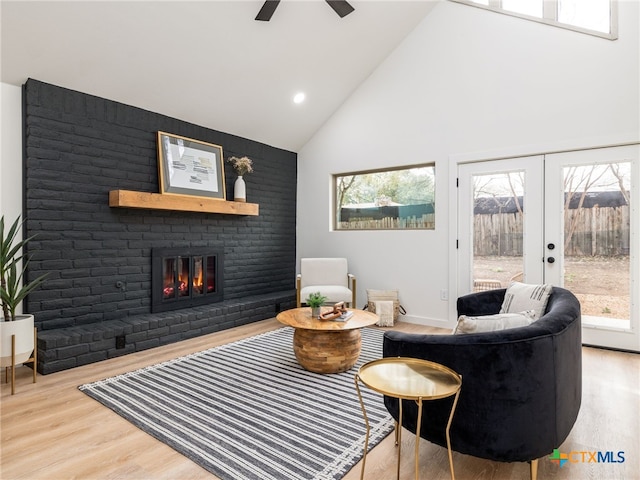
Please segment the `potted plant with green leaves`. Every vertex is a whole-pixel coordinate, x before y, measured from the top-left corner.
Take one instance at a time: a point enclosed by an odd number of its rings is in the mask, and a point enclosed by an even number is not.
[[[0,219],[0,302],[2,308],[0,322],[0,366],[5,367],[9,366],[14,367],[28,360],[35,348],[34,321],[33,315],[25,314],[16,314],[17,308],[27,295],[38,287],[44,280],[46,274],[39,276],[30,282],[26,281],[25,275],[29,261],[29,257],[23,253],[24,248],[33,237],[19,240],[17,235],[22,224],[19,216],[6,232],[4,214]],[[15,334],[15,363],[12,363],[12,338]]]
[[[316,292],[309,294],[305,301],[308,306],[311,307],[311,316],[316,318],[320,315],[321,311],[321,307],[327,299],[327,297],[322,295],[320,292]]]

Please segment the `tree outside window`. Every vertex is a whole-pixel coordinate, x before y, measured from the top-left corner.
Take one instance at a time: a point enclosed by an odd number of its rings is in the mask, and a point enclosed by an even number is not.
[[[334,203],[336,205],[334,229],[342,230],[435,229],[435,168],[434,163],[377,171],[356,172],[334,175]]]

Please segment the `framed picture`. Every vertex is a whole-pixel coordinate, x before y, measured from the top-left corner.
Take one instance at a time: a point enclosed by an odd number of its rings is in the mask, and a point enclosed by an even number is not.
[[[225,183],[223,153],[221,146],[216,145],[164,132],[158,131],[158,155],[160,194],[178,194],[212,198],[225,200]]]

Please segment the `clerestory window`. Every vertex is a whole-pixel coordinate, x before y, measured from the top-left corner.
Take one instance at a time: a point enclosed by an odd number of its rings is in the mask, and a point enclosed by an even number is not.
[[[598,36],[613,40],[617,38],[617,0],[450,0],[455,2],[487,9],[493,11],[543,23],[584,33]]]

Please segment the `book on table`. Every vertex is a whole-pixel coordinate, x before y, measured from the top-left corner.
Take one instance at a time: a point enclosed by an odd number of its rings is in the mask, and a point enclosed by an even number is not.
[[[353,316],[353,312],[351,311],[347,311],[343,313],[337,318],[336,317],[336,321],[341,321],[343,322],[347,320],[352,316]]]

